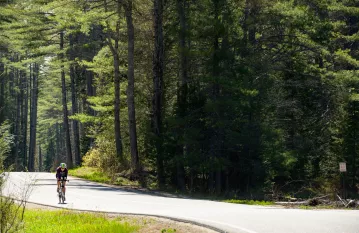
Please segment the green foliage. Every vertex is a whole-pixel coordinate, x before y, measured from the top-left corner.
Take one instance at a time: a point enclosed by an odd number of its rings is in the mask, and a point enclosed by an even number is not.
[[[83,165],[85,166],[98,168],[102,171],[109,174],[112,174],[117,172],[119,168],[119,162],[115,152],[114,143],[110,142],[105,139],[101,140],[98,137],[97,143],[97,147],[90,150],[83,158]]]
[[[13,135],[10,134],[10,127],[9,122],[5,122],[0,125],[0,173],[1,175],[1,171],[4,169],[3,164],[5,159],[10,151],[11,147],[11,143],[12,144],[14,139]]]
[[[10,233],[20,232],[23,228],[24,224],[23,220],[27,201],[27,195],[31,188],[29,185],[23,186],[21,192],[17,193],[16,196],[11,196],[3,193],[4,186],[7,185],[6,182],[8,178],[8,172],[4,171],[2,167],[0,167],[0,233],[5,233],[9,232]]]
[[[71,169],[69,171],[69,175],[86,179],[97,182],[104,183],[111,183],[112,178],[106,175],[97,168],[93,167],[88,167],[84,166],[79,168]]]
[[[224,202],[238,204],[255,205],[267,206],[274,205],[274,202],[263,201],[251,200],[240,200],[232,199],[230,200],[224,200]]]
[[[112,184],[124,186],[137,186],[139,185],[137,181],[132,181],[126,178],[118,176],[117,174],[109,173],[105,173],[98,168],[94,167],[90,167],[84,166],[78,168],[72,169],[69,170],[69,175],[81,178],[101,183]]]
[[[177,232],[176,229],[169,228],[167,229],[163,229],[162,228],[161,233],[173,233]]]
[[[21,204],[20,204],[13,199],[8,197],[2,196],[1,194],[0,199],[0,232],[3,233],[12,232],[10,233],[22,231],[23,227],[23,222],[25,207],[25,203],[21,202]],[[0,194],[2,193],[0,190]]]

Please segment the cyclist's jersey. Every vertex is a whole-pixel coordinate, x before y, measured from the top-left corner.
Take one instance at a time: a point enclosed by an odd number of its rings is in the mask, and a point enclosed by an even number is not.
[[[67,177],[68,173],[68,171],[66,167],[63,172],[61,169],[61,167],[58,167],[56,171],[56,178],[61,179],[59,178],[66,177]]]

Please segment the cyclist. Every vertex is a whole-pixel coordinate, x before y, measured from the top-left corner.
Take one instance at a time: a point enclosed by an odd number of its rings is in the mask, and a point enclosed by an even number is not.
[[[57,192],[59,192],[60,186],[60,180],[63,179],[66,181],[67,179],[68,172],[67,167],[65,163],[60,163],[60,165],[56,170],[57,186]],[[64,198],[65,196],[66,189],[65,186],[66,182],[63,182],[64,187],[63,188]]]

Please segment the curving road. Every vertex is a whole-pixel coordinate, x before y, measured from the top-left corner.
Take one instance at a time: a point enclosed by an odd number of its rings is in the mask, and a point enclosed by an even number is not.
[[[29,196],[29,201],[36,203],[59,207],[82,210],[151,215],[162,216],[191,221],[203,224],[231,233],[359,233],[359,211],[349,210],[310,210],[286,209],[275,207],[268,207],[241,205],[202,200],[185,199],[164,197],[136,192],[126,191],[119,188],[104,186],[100,184],[71,177],[66,194],[67,200],[67,204],[58,204],[58,200],[56,192],[56,186],[55,175],[50,173],[10,173],[9,178],[5,186],[4,193],[10,195],[20,198],[25,195],[25,187],[32,183],[32,191]]]

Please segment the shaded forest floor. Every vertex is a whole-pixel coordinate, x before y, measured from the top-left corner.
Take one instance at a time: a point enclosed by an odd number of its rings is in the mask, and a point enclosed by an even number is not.
[[[323,202],[316,198],[308,198],[307,200],[299,202],[286,202],[288,203],[281,202],[257,200],[253,200],[253,198],[248,198],[244,197],[240,198],[229,199],[225,197],[207,194],[197,193],[180,192],[171,189],[161,190],[157,189],[155,183],[149,183],[147,188],[142,187],[138,181],[133,181],[124,174],[117,174],[117,176],[111,177],[100,171],[96,168],[86,167],[78,167],[80,168],[73,169],[69,171],[69,175],[79,178],[101,183],[106,186],[113,187],[117,187],[126,190],[146,193],[166,197],[173,197],[180,198],[210,200],[238,204],[256,205],[265,206],[275,206],[287,208],[310,209],[349,209],[359,209],[359,202],[355,200],[358,204],[346,207],[340,205],[339,201]]]

